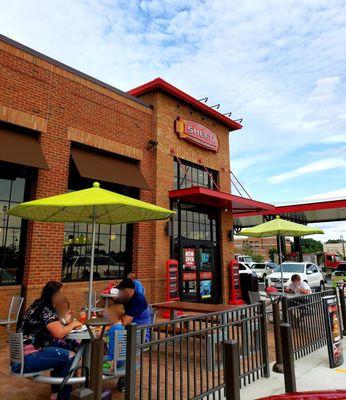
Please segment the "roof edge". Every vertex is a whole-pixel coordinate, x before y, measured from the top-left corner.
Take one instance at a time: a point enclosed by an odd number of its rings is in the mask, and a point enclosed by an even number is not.
[[[76,75],[93,83],[103,87],[125,98],[133,101],[147,108],[150,108],[150,105],[135,96],[114,87],[85,73],[78,70],[50,57],[31,48],[8,37],[4,35],[0,34],[0,40],[10,45],[31,55],[39,58],[60,68],[66,71]]]
[[[237,122],[229,118],[203,103],[199,101],[193,97],[167,82],[160,77],[139,86],[128,91],[128,93],[134,96],[139,96],[142,94],[155,90],[160,90],[164,91],[196,108],[202,112],[212,117],[218,121],[225,125],[232,130],[237,130],[242,128],[243,126]]]

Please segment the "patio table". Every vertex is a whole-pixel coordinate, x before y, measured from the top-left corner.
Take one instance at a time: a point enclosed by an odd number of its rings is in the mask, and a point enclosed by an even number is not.
[[[220,304],[201,303],[191,302],[172,301],[170,302],[165,302],[152,304],[152,308],[160,310],[169,310],[170,312],[171,319],[176,319],[176,315],[177,311],[195,312],[196,313],[206,314],[211,313],[223,311],[230,311],[235,309],[240,308],[240,306]]]
[[[115,299],[117,299],[119,295],[118,294],[106,293],[100,293],[100,295],[105,301],[105,308],[108,308],[109,304],[109,299],[117,300]]]
[[[82,366],[85,367],[90,367],[90,351],[91,337],[88,331],[88,330],[75,330],[71,332],[66,336],[66,339],[73,340],[81,341],[80,345],[77,351],[72,365],[71,368],[77,367],[81,359],[82,361]]]

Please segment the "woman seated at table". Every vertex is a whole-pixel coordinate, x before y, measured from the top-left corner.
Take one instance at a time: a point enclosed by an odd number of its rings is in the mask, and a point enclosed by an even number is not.
[[[66,376],[73,360],[73,354],[68,350],[56,346],[55,342],[62,339],[81,324],[77,321],[73,321],[64,326],[60,320],[55,307],[64,298],[62,284],[54,281],[49,281],[44,287],[40,298],[36,300],[26,311],[19,331],[24,333],[24,373],[38,372],[44,370],[53,369],[51,375],[57,377],[62,377]],[[52,394],[51,399],[55,399],[60,386],[52,385]],[[65,387],[62,399],[69,399],[70,386]],[[13,363],[12,368],[14,372],[19,372],[20,365]]]

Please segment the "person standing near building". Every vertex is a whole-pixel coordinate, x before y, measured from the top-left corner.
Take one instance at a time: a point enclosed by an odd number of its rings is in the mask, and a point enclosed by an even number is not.
[[[145,294],[145,289],[144,287],[140,281],[136,279],[136,277],[135,273],[131,272],[127,275],[127,278],[132,280],[134,283],[135,287],[135,291],[143,295]]]

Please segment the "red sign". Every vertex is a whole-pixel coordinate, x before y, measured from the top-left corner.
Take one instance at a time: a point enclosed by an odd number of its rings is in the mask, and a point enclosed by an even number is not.
[[[195,249],[193,248],[184,248],[184,267],[187,268],[191,268],[196,266],[195,261]]]
[[[183,281],[195,281],[196,279],[196,273],[192,272],[184,272],[183,275]]]
[[[175,130],[179,137],[196,145],[203,148],[208,150],[217,152],[219,148],[219,143],[216,134],[206,127],[198,123],[191,121],[185,120],[179,117],[175,122]]]
[[[200,278],[201,280],[205,280],[208,279],[208,280],[212,279],[212,272],[200,272]]]

